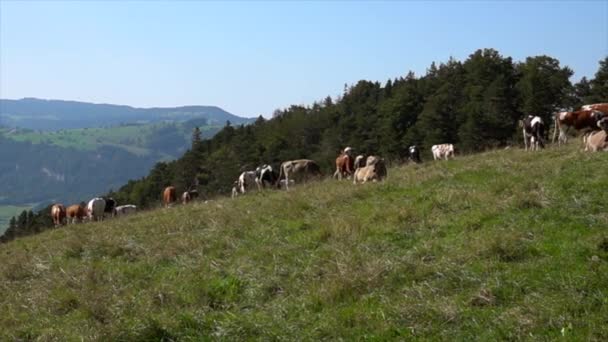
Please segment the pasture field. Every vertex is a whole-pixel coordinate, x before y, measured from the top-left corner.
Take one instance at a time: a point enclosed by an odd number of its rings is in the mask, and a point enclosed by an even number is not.
[[[531,340],[608,341],[608,266],[607,153],[584,154],[573,144],[561,149],[551,148],[534,154],[517,149],[495,151],[438,162],[389,168],[387,181],[360,185],[329,180],[298,187],[288,192],[270,191],[248,194],[233,200],[225,198],[139,213],[129,217],[57,229],[0,245],[0,340],[242,340]]]
[[[56,131],[40,132],[31,130],[19,130],[15,133],[8,134],[13,130],[5,128],[0,128],[0,134],[15,141],[26,142],[30,142],[34,144],[47,144],[54,145],[66,148],[73,148],[81,150],[95,150],[99,147],[105,145],[117,147],[124,149],[136,155],[148,155],[152,150],[149,145],[150,139],[156,132],[175,124],[188,142],[192,132],[177,123],[153,123],[151,124],[139,124],[92,128],[75,129],[71,129]],[[219,130],[220,126],[201,126],[201,132]]]
[[[4,205],[0,205],[0,235],[2,235],[7,228],[11,218],[20,214],[24,210],[28,210],[32,208],[31,206],[22,206]]]

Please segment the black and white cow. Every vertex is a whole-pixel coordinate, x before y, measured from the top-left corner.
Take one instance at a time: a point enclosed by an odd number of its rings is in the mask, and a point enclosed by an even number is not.
[[[256,168],[255,172],[256,176],[256,183],[262,188],[271,187],[276,184],[278,179],[278,175],[270,165],[265,164]]]
[[[538,116],[528,115],[519,123],[522,127],[522,131],[524,140],[525,149],[527,152],[529,144],[531,150],[537,150],[544,147],[544,136],[545,126],[543,120]]]
[[[413,145],[408,148],[408,160],[415,163],[421,163],[420,153],[418,147],[415,145]]]

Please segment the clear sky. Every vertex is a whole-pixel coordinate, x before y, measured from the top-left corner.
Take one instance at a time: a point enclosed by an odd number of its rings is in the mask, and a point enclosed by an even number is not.
[[[574,82],[584,76],[593,77],[598,68],[598,61],[608,55],[608,1],[576,1],[500,2],[492,1],[348,2],[303,1],[283,2],[198,2],[141,1],[127,2],[101,1],[35,2],[0,0],[0,98],[33,97],[131,105],[141,107],[191,105],[216,105],[240,116],[271,116],[274,110],[294,104],[310,104],[329,95],[333,97],[341,93],[345,83],[352,84],[361,79],[383,82],[404,75],[410,70],[422,76],[432,61],[445,62],[450,56],[463,61],[478,48],[495,48],[503,55],[520,62],[529,56],[546,55],[556,58],[575,71]]]

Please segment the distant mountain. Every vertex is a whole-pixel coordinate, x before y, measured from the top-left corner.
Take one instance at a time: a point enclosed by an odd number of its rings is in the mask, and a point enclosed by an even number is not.
[[[112,126],[127,123],[150,123],[170,121],[175,122],[181,122],[199,118],[205,118],[208,125],[223,125],[228,121],[235,125],[250,123],[254,120],[237,116],[215,106],[188,106],[161,108],[137,108],[123,105],[103,104],[98,104],[82,102],[57,100],[48,100],[33,98],[25,98],[20,100],[0,99],[0,126],[28,128],[38,130],[53,130],[79,128],[107,126]]]

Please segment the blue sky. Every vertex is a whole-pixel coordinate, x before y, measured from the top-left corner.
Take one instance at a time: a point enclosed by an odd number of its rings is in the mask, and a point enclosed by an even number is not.
[[[583,76],[592,77],[597,70],[599,60],[608,55],[608,1],[582,1],[496,2],[492,1],[348,2],[295,1],[291,2],[172,2],[166,1],[106,2],[33,2],[0,0],[0,98],[34,97],[132,105],[140,107],[188,105],[216,105],[240,116],[271,116],[274,110],[294,104],[310,104],[329,95],[333,97],[341,93],[345,83],[352,84],[361,79],[384,81],[404,75],[410,70],[422,76],[432,61],[445,62],[450,56],[463,61],[478,48],[495,48],[503,55],[520,62],[529,56],[546,55],[556,58],[575,71],[574,82]]]

